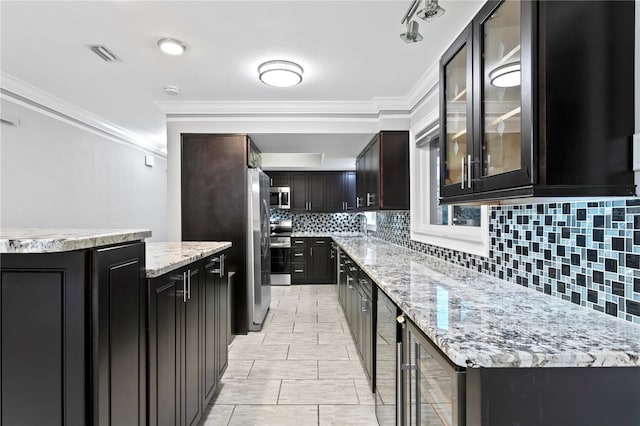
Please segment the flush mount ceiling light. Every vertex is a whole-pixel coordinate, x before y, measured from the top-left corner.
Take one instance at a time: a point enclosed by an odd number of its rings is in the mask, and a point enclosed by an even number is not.
[[[180,94],[182,92],[181,91],[177,86],[167,85],[169,86],[165,86],[163,90],[165,94],[173,96],[176,96]]]
[[[258,68],[259,78],[261,82],[267,85],[277,87],[289,87],[297,85],[302,81],[303,69],[301,66],[293,62],[284,60],[273,60],[262,63]]]
[[[521,69],[520,62],[513,62],[497,67],[489,73],[489,78],[492,85],[497,87],[505,88],[519,86],[521,83]]]
[[[423,40],[422,36],[419,32],[419,26],[418,22],[414,21],[407,22],[407,29],[405,33],[400,34],[400,38],[408,44],[418,42]]]
[[[186,45],[182,42],[176,39],[168,38],[165,38],[158,40],[157,44],[163,52],[172,55],[179,55],[183,54],[186,49]]]

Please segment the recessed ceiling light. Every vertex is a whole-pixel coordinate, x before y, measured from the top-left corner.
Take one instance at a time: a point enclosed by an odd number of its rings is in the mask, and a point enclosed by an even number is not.
[[[186,45],[182,42],[176,39],[168,38],[165,38],[158,40],[157,44],[163,52],[172,55],[179,55],[183,54],[186,49]]]
[[[293,62],[284,60],[274,60],[262,63],[258,68],[259,75],[259,79],[265,84],[276,87],[289,87],[297,85],[302,81],[303,69],[301,66]]]
[[[165,86],[163,90],[165,94],[175,96],[180,94],[182,92],[181,91],[177,86],[173,86],[170,85],[166,86]]]

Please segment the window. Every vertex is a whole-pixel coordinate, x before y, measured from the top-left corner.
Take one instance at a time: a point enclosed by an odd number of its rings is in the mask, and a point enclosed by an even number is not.
[[[488,256],[487,206],[451,205],[442,205],[438,204],[440,185],[440,158],[439,153],[440,147],[437,123],[433,123],[417,133],[413,139],[415,143],[412,149],[412,185],[413,189],[411,211],[411,239],[418,241],[483,256]]]

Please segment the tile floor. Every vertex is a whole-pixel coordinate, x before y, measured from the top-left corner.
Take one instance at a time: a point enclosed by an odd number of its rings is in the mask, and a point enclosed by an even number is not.
[[[322,425],[377,426],[373,397],[335,293],[334,285],[295,285],[283,287],[272,287],[271,309],[262,331],[236,337],[229,349],[229,363],[216,399],[205,415],[204,426],[292,425],[301,426]]]

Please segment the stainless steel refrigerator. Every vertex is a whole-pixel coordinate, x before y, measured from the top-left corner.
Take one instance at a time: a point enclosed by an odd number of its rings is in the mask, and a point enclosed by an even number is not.
[[[247,247],[247,290],[249,313],[249,331],[258,331],[262,329],[270,304],[271,297],[270,274],[270,238],[269,205],[269,192],[270,180],[268,176],[259,169],[248,169],[248,188],[247,192],[248,196]]]

